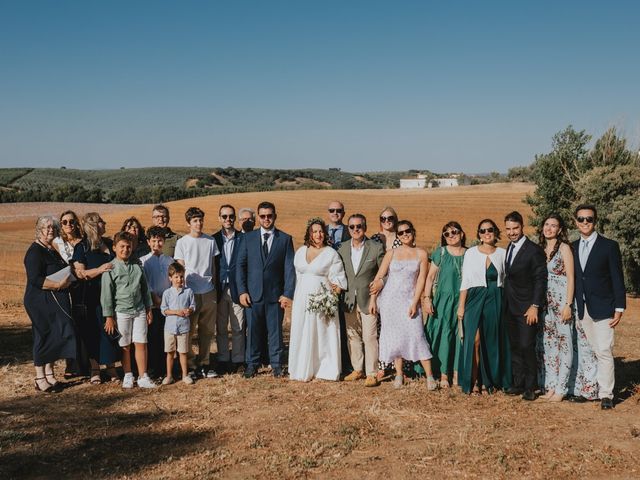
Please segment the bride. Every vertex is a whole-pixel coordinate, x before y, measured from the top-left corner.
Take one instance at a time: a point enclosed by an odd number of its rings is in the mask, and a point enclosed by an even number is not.
[[[307,381],[317,378],[335,381],[339,380],[341,369],[339,320],[337,311],[332,317],[328,318],[321,314],[308,311],[309,295],[322,291],[322,285],[337,294],[348,286],[341,258],[334,249],[328,246],[324,220],[315,217],[308,222],[303,246],[296,251],[294,262],[296,273],[296,287],[293,301],[289,353],[289,371],[291,380]]]

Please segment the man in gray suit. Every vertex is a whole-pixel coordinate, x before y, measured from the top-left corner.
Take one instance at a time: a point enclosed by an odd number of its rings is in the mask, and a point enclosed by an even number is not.
[[[349,352],[354,371],[343,379],[347,381],[355,381],[366,377],[365,386],[371,387],[379,385],[376,375],[378,357],[377,316],[371,313],[369,286],[376,274],[384,256],[384,250],[381,243],[371,241],[366,238],[366,219],[364,215],[357,213],[349,216],[348,225],[351,240],[342,243],[338,251],[343,261],[347,279],[348,289],[344,291],[343,304],[345,315]]]

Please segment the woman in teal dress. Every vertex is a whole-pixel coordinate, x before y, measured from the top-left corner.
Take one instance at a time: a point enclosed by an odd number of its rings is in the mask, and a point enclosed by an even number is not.
[[[495,246],[500,237],[500,230],[492,219],[485,219],[479,223],[477,236],[481,244],[471,248],[465,253],[458,311],[458,319],[462,321],[463,344],[459,362],[459,383],[464,392],[478,394],[484,389],[489,392],[499,389],[508,389],[511,385],[511,363],[509,343],[506,327],[501,319],[505,250]]]
[[[425,328],[425,334],[433,355],[432,362],[435,377],[440,376],[439,383],[441,388],[448,388],[451,376],[454,385],[458,385],[458,365],[461,343],[458,331],[457,314],[464,254],[466,250],[465,244],[466,236],[459,223],[454,220],[443,226],[441,238],[441,246],[434,250],[431,255],[431,263],[425,287],[425,311],[429,315]]]

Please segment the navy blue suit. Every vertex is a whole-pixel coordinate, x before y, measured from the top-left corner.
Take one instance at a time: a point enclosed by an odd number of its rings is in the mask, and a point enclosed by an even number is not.
[[[238,253],[236,264],[236,280],[238,295],[248,293],[251,299],[251,306],[246,309],[247,335],[246,359],[248,367],[257,368],[260,364],[261,354],[265,333],[268,341],[270,363],[273,368],[282,367],[284,350],[282,328],[284,310],[280,308],[279,300],[282,295],[292,300],[294,294],[295,286],[294,248],[291,236],[274,228],[272,232],[273,240],[268,256],[264,258],[262,244],[261,229],[246,233]]]
[[[626,296],[620,250],[617,242],[606,238],[598,234],[590,252],[583,272],[579,258],[580,240],[573,242],[573,246],[575,277],[575,296],[578,318],[583,320],[585,311],[585,303],[591,318],[595,320],[600,320],[613,318],[616,308],[626,308]]]
[[[223,231],[221,230],[212,235],[220,252],[215,258],[216,270],[216,283],[215,287],[217,292],[217,298],[219,302],[225,287],[221,281],[228,278],[228,285],[232,301],[237,304],[239,303],[239,296],[237,288],[236,275],[236,265],[239,251],[242,249],[241,245],[244,239],[242,231],[236,230],[234,244],[232,254],[230,259],[226,258],[224,250]]]

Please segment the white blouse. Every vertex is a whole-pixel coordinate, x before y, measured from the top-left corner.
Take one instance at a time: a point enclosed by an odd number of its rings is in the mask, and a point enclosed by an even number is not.
[[[467,290],[473,287],[486,287],[486,261],[487,255],[478,250],[478,245],[470,248],[465,252],[462,271],[462,278],[460,290]],[[504,275],[505,249],[498,247],[493,253],[488,256],[498,273],[497,286],[502,288]]]
[[[64,241],[61,237],[57,237],[53,239],[53,243],[59,247],[57,249],[60,255],[66,263],[70,263],[73,256],[74,250],[74,246],[70,243]]]

